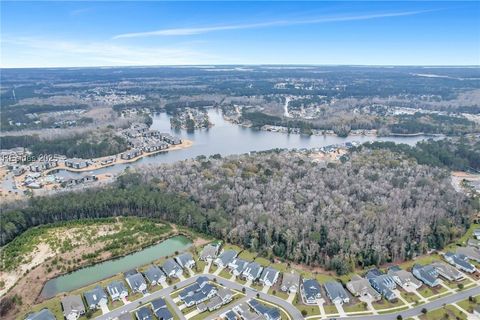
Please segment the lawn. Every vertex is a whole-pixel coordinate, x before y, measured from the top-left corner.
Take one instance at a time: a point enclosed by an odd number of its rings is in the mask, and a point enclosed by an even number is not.
[[[421,295],[426,298],[428,298],[432,296],[446,291],[447,290],[443,287],[435,288],[431,288],[425,285],[423,285],[420,290],[419,288],[417,291]]]
[[[476,306],[480,305],[479,300],[480,300],[480,296],[477,296],[471,301],[470,302],[468,298],[457,303],[460,307],[468,311],[469,312],[473,312],[473,308]]]
[[[328,274],[320,273],[319,273],[315,275],[315,279],[320,283],[323,284],[327,282],[333,281],[337,281],[334,277]]]
[[[458,319],[465,320],[467,319],[466,315],[465,315],[452,305],[448,305],[446,306],[436,310],[428,311],[426,315],[421,315],[419,318],[422,320],[427,320]]]
[[[401,269],[410,270],[411,268],[414,264],[419,264],[423,265],[430,264],[430,263],[442,260],[442,258],[437,254],[428,254],[430,255],[426,255],[420,256],[414,259],[415,260],[406,261],[400,264]]]
[[[270,288],[268,292],[270,294],[276,296],[285,300],[288,298],[288,293],[282,291],[275,288]]]
[[[324,309],[326,314],[334,314],[338,313],[338,311],[335,305],[331,304],[327,305],[324,305]]]
[[[217,266],[212,263],[210,267],[209,273],[213,273],[212,274],[219,268]]]
[[[255,262],[259,263],[261,266],[265,267],[270,265],[271,263],[268,259],[261,257],[257,257],[255,260]]]
[[[55,298],[51,299],[50,299],[40,304],[33,306],[29,312],[27,313],[33,312],[37,312],[45,308],[47,308],[55,315],[56,319],[64,319],[59,296]],[[17,317],[17,319],[24,319],[26,314],[22,314]]]
[[[349,312],[355,312],[368,311],[367,305],[363,302],[359,302],[355,304],[344,304],[343,307],[344,311],[348,313]]]
[[[237,251],[237,253],[242,251],[243,249],[240,247],[236,245],[230,244],[225,243],[223,246],[223,250],[233,250]]]
[[[196,267],[194,271],[196,271],[196,273],[203,273],[204,269],[206,265],[206,262],[201,260],[197,260],[196,265]]]
[[[302,314],[303,315],[307,316],[320,315],[320,310],[318,306],[319,305],[306,305],[304,304],[299,300],[295,298],[293,302],[293,304]]]
[[[461,281],[453,281],[455,282],[448,281],[444,281],[444,285],[445,284],[450,288],[454,289],[458,289],[458,285],[463,283],[464,287],[471,283],[472,282],[468,279],[466,278]]]
[[[390,302],[385,299],[382,298],[380,301],[374,302],[372,303],[373,307],[377,310],[389,309],[390,308],[399,307],[405,304],[399,299],[396,299],[398,300],[394,302]]]
[[[286,264],[288,263],[282,263],[284,262],[278,263],[280,262],[274,262],[276,263],[272,263],[271,266],[272,267],[277,270],[283,273],[288,272],[292,269]]]
[[[232,274],[229,273],[229,269],[227,268],[226,268],[222,270],[219,275],[220,276],[226,279],[230,279],[232,275]]]
[[[400,291],[401,296],[407,301],[409,302],[416,303],[420,301],[420,299],[416,294],[408,292]]]
[[[243,259],[250,262],[251,261],[253,261],[257,256],[257,254],[249,251],[248,250],[244,250],[239,254],[239,258]]]
[[[108,307],[111,311],[112,310],[116,309],[124,305],[122,301],[121,300],[111,301],[109,300]]]

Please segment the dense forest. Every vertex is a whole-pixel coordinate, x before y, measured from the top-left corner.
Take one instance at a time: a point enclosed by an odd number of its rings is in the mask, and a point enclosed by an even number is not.
[[[469,222],[472,206],[468,199],[457,193],[450,184],[448,171],[440,168],[417,164],[415,160],[395,152],[383,149],[363,148],[352,153],[347,162],[327,165],[315,162],[306,154],[279,150],[224,158],[219,156],[205,157],[149,168],[141,173],[129,173],[120,177],[115,185],[106,188],[58,195],[53,197],[33,198],[25,208],[4,212],[1,224],[1,240],[3,244],[12,240],[16,235],[33,226],[63,220],[128,215],[155,217],[174,222],[251,249],[269,257],[275,256],[297,262],[324,266],[342,274],[351,270],[356,266],[366,266],[410,258],[423,253],[429,248],[440,248],[463,233]]]
[[[42,139],[37,135],[9,136],[0,137],[0,144],[2,148],[7,149],[18,147],[28,148],[32,153],[33,157],[39,157],[48,154],[52,155],[55,154],[64,155],[68,157],[78,157],[86,159],[99,157],[117,154],[128,149],[128,142],[122,137],[116,135],[108,129],[102,132],[86,134],[79,134],[71,136],[57,137],[50,139]]]
[[[367,144],[358,148],[359,149],[366,147],[372,149],[388,149],[395,152],[400,152],[415,159],[420,164],[435,166],[446,167],[453,170],[470,171],[475,171],[480,172],[480,140],[476,139],[469,139],[465,136],[460,138],[454,138],[439,140],[430,139],[426,141],[420,141],[415,146],[411,146],[404,144],[398,144],[391,142],[375,142]]]

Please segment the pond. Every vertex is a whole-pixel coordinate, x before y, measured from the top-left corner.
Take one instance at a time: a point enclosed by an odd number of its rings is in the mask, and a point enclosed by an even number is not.
[[[175,236],[157,244],[146,248],[132,254],[86,267],[78,270],[52,279],[46,282],[41,293],[42,297],[46,298],[50,298],[62,292],[68,292],[91,284],[122,272],[130,270],[149,263],[163,257],[171,255],[178,251],[179,252],[184,251],[190,247],[192,243],[189,239],[183,236]]]

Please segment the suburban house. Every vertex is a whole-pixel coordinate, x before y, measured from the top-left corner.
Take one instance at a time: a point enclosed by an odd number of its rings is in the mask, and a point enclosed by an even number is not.
[[[121,153],[120,157],[124,160],[130,160],[139,156],[142,155],[142,150],[137,148],[135,148],[130,150],[129,150],[125,152]]]
[[[302,284],[301,287],[301,292],[303,300],[306,304],[316,304],[317,300],[321,298],[321,289],[320,285],[317,280],[313,279],[304,279]]]
[[[208,283],[204,283],[201,287],[197,282],[184,289],[180,292],[179,297],[185,304],[188,307],[199,304],[207,300],[212,297],[216,294],[217,290],[214,286]]]
[[[396,289],[396,284],[394,280],[390,275],[382,273],[379,269],[372,269],[367,272],[366,277],[374,289],[385,297],[388,301],[392,301],[398,298],[392,290]]]
[[[417,289],[421,287],[422,286],[422,282],[415,278],[412,273],[402,269],[397,266],[393,266],[388,269],[388,273],[398,285],[405,289],[408,288],[412,288]]]
[[[151,302],[152,310],[159,320],[173,320],[173,316],[169,310],[167,306],[165,301],[161,298],[154,300]]]
[[[256,262],[250,262],[242,273],[242,276],[248,280],[253,281],[254,281],[260,277],[263,267],[259,264]]]
[[[271,267],[268,267],[264,268],[260,277],[259,282],[267,286],[272,286],[277,282],[279,275],[279,271]]]
[[[88,291],[84,292],[84,297],[86,302],[89,309],[96,309],[101,305],[105,305],[108,303],[108,299],[107,295],[103,289],[99,286],[96,286],[96,287]]]
[[[192,268],[195,266],[195,262],[191,253],[187,252],[182,254],[181,254],[176,257],[175,258],[176,262],[183,268]]]
[[[179,294],[179,298],[183,301],[186,297],[191,296],[196,292],[197,292],[205,286],[209,282],[208,278],[204,276],[201,276],[197,278],[193,284],[189,286],[184,288]]]
[[[456,253],[464,255],[469,259],[477,262],[480,263],[480,250],[477,248],[473,246],[468,246],[466,247],[459,247],[456,249]]]
[[[230,310],[224,314],[223,317],[227,320],[237,320],[238,318],[236,313],[231,310]]]
[[[222,304],[226,304],[230,302],[232,300],[233,296],[233,294],[231,290],[221,287],[217,290],[217,291],[216,295],[222,300]]]
[[[67,296],[63,298],[62,297],[61,303],[64,317],[68,320],[75,320],[85,313],[85,307],[83,302],[81,296],[77,295],[72,295],[74,296]]]
[[[232,274],[236,276],[240,276],[246,268],[249,263],[246,260],[236,258],[228,264],[228,266],[231,270]]]
[[[281,285],[280,289],[285,292],[291,292],[289,293],[297,292],[299,286],[300,278],[299,274],[292,271],[293,272],[287,273],[283,273],[283,276]]]
[[[476,270],[475,266],[469,263],[468,260],[467,256],[466,256],[462,254],[454,254],[450,252],[444,253],[444,257],[446,261],[460,270],[468,273],[472,273],[476,272]]]
[[[470,247],[472,247],[476,249],[480,248],[480,241],[475,239],[470,239],[472,238],[468,239],[467,244],[467,248]],[[466,247],[462,247],[460,248],[464,248]],[[457,252],[458,254],[458,250],[457,248]]]
[[[263,320],[263,316],[255,313],[251,312],[248,306],[245,306],[241,304],[234,306],[232,310],[236,312],[235,313],[239,315],[240,319],[245,320]]]
[[[31,313],[24,319],[29,320],[56,320],[55,316],[54,315],[50,310],[45,308],[46,309],[43,309],[38,312],[34,313]]]
[[[49,169],[54,168],[58,166],[58,160],[54,159],[50,161],[37,162],[30,164],[30,171],[33,172],[41,172]]]
[[[247,303],[253,310],[259,314],[264,316],[267,320],[278,320],[282,318],[278,309],[273,307],[267,307],[258,301],[254,299],[251,299],[247,301]]]
[[[478,229],[474,229],[473,234],[474,237],[478,240],[480,240],[480,228],[476,228]]]
[[[432,265],[428,265],[424,266],[417,264],[415,264],[412,268],[412,272],[415,277],[420,280],[427,285],[431,287],[434,287],[439,285],[440,284],[440,280],[438,278],[438,273],[436,269]]]
[[[170,258],[165,261],[162,267],[162,268],[165,273],[167,277],[174,277],[179,278],[183,273],[183,269],[173,260],[175,259]]]
[[[135,315],[137,319],[138,320],[154,320],[153,314],[149,308],[145,306],[142,307],[136,310]]]
[[[166,142],[173,145],[177,145],[182,143],[182,140],[180,138],[176,137],[173,136],[167,133],[161,133],[161,138]]]
[[[89,162],[86,160],[77,158],[74,158],[70,159],[66,159],[65,162],[65,166],[68,167],[76,169],[80,169],[85,168],[89,166]]]
[[[446,279],[450,281],[459,281],[463,279],[464,277],[462,273],[460,272],[454,267],[442,262],[436,262],[431,264],[432,267],[434,267],[438,274]]]
[[[166,275],[158,266],[152,265],[144,272],[145,277],[150,284],[151,286],[157,285],[166,280]]]
[[[135,272],[135,273],[126,274],[126,281],[130,287],[133,292],[146,293],[147,291],[147,285],[143,276],[139,272]]]
[[[366,279],[362,278],[358,275],[354,275],[351,280],[346,285],[347,288],[353,295],[358,297],[363,296],[369,296],[374,300],[376,301],[381,299],[381,294],[376,291],[370,284],[370,282]]]
[[[235,250],[227,250],[225,251],[224,251],[219,255],[217,259],[215,259],[214,264],[218,266],[223,268],[230,264],[238,254]]]
[[[143,151],[148,153],[151,152],[155,152],[155,151],[167,149],[169,146],[166,142],[160,141],[159,142],[155,142],[144,146],[142,148]]]
[[[341,283],[333,281],[324,284],[325,290],[327,294],[327,295],[332,302],[332,303],[337,304],[349,303],[349,299],[348,295],[346,291],[343,287]]]
[[[220,308],[223,304],[222,300],[221,298],[217,296],[213,296],[212,298],[205,303],[205,307],[211,312]]]
[[[106,286],[107,290],[113,302],[114,301],[119,300],[128,296],[128,291],[126,287],[122,281],[116,280],[117,281],[113,281]]]
[[[208,244],[205,246],[200,254],[199,259],[204,261],[216,259],[218,253],[219,245],[218,243],[212,244],[213,243],[209,244]]]

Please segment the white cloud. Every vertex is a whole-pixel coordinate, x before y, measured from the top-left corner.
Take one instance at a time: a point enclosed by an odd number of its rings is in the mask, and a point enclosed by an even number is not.
[[[372,14],[354,15],[332,16],[317,17],[313,19],[297,20],[283,20],[246,24],[201,27],[193,28],[177,28],[156,30],[152,31],[127,33],[115,35],[112,39],[132,38],[158,36],[183,36],[203,34],[212,32],[230,30],[250,29],[271,27],[278,26],[285,26],[300,25],[315,24],[331,22],[351,21],[360,20],[366,20],[384,18],[415,15],[432,11],[433,10],[426,10],[422,11],[416,11],[396,12]]]
[[[174,47],[139,46],[132,47],[104,42],[80,42],[60,40],[51,40],[25,37],[19,38],[4,38],[0,40],[4,49],[8,46],[9,50],[2,50],[2,67],[40,67],[85,66],[108,66],[131,65],[172,65],[193,64],[203,60],[208,64],[221,58],[194,50],[185,45],[178,45]]]

